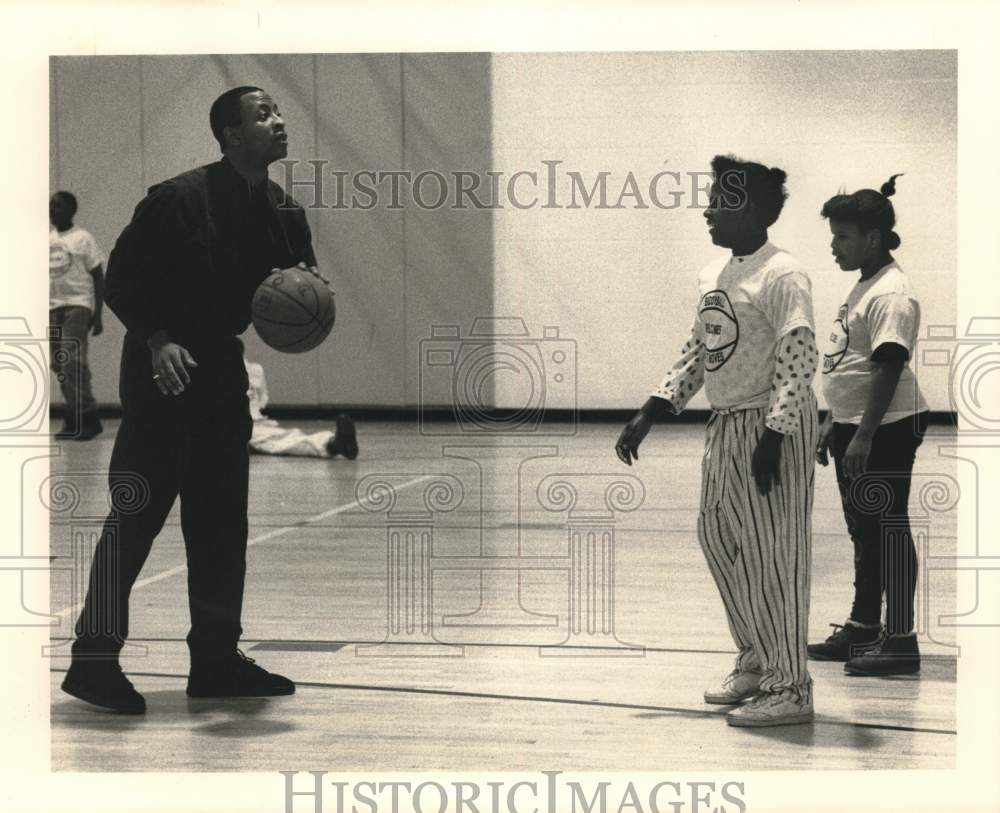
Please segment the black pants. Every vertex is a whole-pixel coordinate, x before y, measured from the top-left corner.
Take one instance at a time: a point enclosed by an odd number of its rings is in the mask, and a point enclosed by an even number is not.
[[[123,416],[112,454],[109,475],[111,508],[94,554],[86,602],[77,623],[73,656],[118,655],[129,632],[129,599],[131,590],[178,495],[181,500],[181,522],[186,551],[191,628],[187,639],[193,663],[212,661],[235,651],[240,635],[248,528],[247,513],[249,456],[247,446],[252,428],[247,399],[248,383],[240,348],[231,337],[203,343],[184,343],[199,365],[190,371],[192,381],[179,396],[161,394],[152,379],[151,353],[141,340],[127,334],[123,346],[120,387]]]
[[[917,556],[909,523],[908,505],[915,454],[926,432],[929,414],[925,412],[880,427],[874,435],[867,471],[856,482],[844,476],[843,459],[858,426],[851,424],[834,423],[833,451],[839,488],[847,527],[854,546],[854,599],[850,617],[859,623],[874,624],[881,622],[882,595],[886,598],[886,628],[889,633],[908,633],[913,629],[915,592],[917,577]]]

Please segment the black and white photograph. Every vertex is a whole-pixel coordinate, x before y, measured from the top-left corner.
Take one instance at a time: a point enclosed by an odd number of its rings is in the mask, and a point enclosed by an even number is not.
[[[7,139],[16,198],[4,241],[15,248],[0,354],[0,430],[8,524],[0,632],[8,639],[8,810],[533,812],[996,809],[995,741],[1000,552],[991,504],[1000,447],[1000,304],[992,272],[994,103],[996,13],[977,5],[803,9],[798,5],[498,7],[235,4],[125,10],[79,6],[47,30],[38,9],[10,15],[26,34],[6,58],[31,111],[11,119]],[[43,198],[49,239],[48,291],[39,272]]]

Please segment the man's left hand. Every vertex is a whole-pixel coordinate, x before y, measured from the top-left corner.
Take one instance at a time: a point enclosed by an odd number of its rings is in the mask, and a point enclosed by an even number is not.
[[[299,262],[297,267],[311,274],[321,280],[326,285],[329,287],[330,283],[328,279],[321,274],[316,266],[312,266],[308,265],[304,262]]]
[[[96,337],[100,335],[103,331],[103,324],[101,314],[92,315],[90,322],[91,334]]]

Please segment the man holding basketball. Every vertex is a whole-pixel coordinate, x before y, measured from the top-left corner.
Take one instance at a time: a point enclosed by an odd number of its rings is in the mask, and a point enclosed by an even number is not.
[[[128,329],[123,343],[120,386],[122,419],[111,458],[109,480],[112,507],[94,554],[87,597],[77,624],[72,661],[62,688],[82,700],[123,713],[144,713],[146,703],[122,672],[118,658],[129,630],[128,595],[178,495],[187,557],[191,627],[187,639],[191,661],[187,692],[190,697],[243,697],[293,694],[295,684],[258,666],[238,650],[246,564],[250,415],[247,396],[248,380],[237,335],[250,326],[252,294],[273,268],[287,268],[301,262],[315,269],[311,234],[302,208],[266,176],[269,164],[287,155],[287,135],[276,102],[261,88],[242,86],[223,93],[211,106],[210,126],[224,156],[219,161],[192,170],[153,186],[120,236],[109,259],[105,301]]]

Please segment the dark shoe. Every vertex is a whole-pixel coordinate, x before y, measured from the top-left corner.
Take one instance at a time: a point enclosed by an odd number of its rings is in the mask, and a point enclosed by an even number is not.
[[[904,635],[888,635],[874,647],[859,655],[848,660],[844,668],[848,674],[867,676],[884,676],[914,674],[920,672],[920,655],[915,633]]]
[[[878,643],[882,635],[882,628],[867,628],[849,624],[842,625],[831,624],[835,631],[822,643],[808,645],[808,657],[813,660],[846,662],[853,656],[861,654],[865,650]]]
[[[290,695],[295,693],[295,684],[283,676],[267,672],[241,651],[237,650],[235,654],[223,660],[196,666],[192,664],[187,687],[187,696],[194,698],[259,697]]]
[[[103,426],[97,417],[94,416],[89,418],[85,418],[76,439],[82,441],[86,441],[92,439],[103,432]]]
[[[96,706],[109,709],[122,714],[143,714],[146,710],[145,699],[125,676],[120,666],[116,661],[106,660],[72,661],[61,687],[63,691],[72,696]]]
[[[356,459],[359,451],[358,447],[356,429],[353,421],[348,415],[341,413],[336,418],[336,426],[334,435],[326,445],[327,452],[333,457],[341,455],[350,460]]]
[[[67,422],[63,426],[60,430],[54,433],[54,438],[61,440],[75,439],[78,434],[78,430],[76,426]]]

